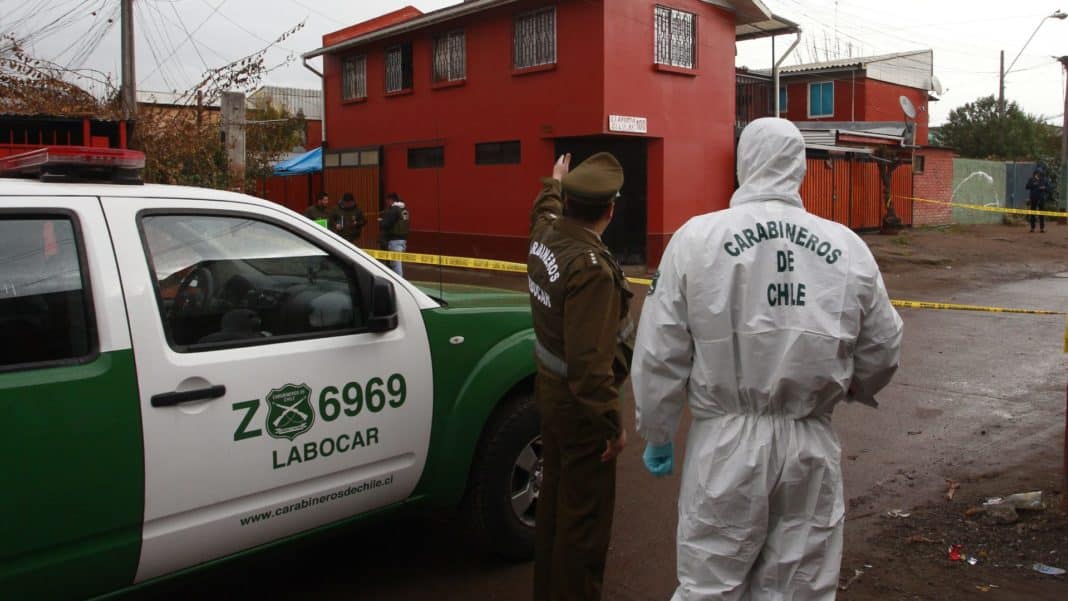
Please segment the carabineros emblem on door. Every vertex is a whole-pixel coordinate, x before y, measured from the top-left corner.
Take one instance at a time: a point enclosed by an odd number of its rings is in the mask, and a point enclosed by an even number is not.
[[[285,438],[291,440],[311,429],[315,419],[314,411],[310,400],[311,390],[306,384],[298,385],[288,384],[280,388],[271,390],[266,397],[268,408],[266,428],[269,435],[275,438]]]

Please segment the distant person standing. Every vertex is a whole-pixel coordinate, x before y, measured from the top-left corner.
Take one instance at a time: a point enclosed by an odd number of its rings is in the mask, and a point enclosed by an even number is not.
[[[395,252],[405,252],[407,248],[407,239],[409,231],[410,213],[405,204],[396,193],[389,193],[386,198],[387,202],[387,209],[379,219],[380,227],[380,245],[383,249]],[[403,277],[403,266],[401,261],[391,261],[390,266],[397,274]]]
[[[316,222],[325,228],[328,227],[333,217],[334,211],[329,205],[329,196],[327,192],[323,191],[319,195],[315,204],[308,207],[304,213],[305,217]]]
[[[338,204],[334,216],[334,231],[354,244],[358,244],[361,233],[366,223],[365,214],[356,202],[352,193],[345,192]]]
[[[1046,174],[1043,166],[1039,163],[1036,167],[1030,179],[1026,184],[1026,188],[1029,192],[1029,199],[1028,208],[1031,210],[1043,210],[1045,204],[1050,196],[1051,182]],[[1036,222],[1036,215],[1029,215],[1030,233],[1034,233]],[[1041,233],[1045,233],[1044,224],[1044,216],[1038,214],[1037,219]]]

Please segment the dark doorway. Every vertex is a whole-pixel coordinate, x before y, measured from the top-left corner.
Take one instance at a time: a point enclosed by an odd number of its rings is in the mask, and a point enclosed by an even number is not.
[[[621,191],[621,198],[617,201],[614,218],[602,237],[605,243],[621,264],[644,265],[646,260],[647,208],[647,141],[642,138],[611,136],[591,136],[574,138],[558,138],[555,142],[555,157],[568,152],[572,155],[571,165],[575,166],[593,154],[603,151],[612,153],[620,162],[624,171],[624,185]]]

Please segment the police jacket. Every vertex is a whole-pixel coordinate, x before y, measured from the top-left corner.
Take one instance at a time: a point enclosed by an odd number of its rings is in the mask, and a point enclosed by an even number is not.
[[[322,208],[317,203],[310,206],[305,210],[304,215],[307,218],[314,221],[323,220],[327,220],[328,224],[333,218],[334,210],[330,208]]]
[[[336,230],[341,236],[350,241],[355,241],[360,237],[363,228],[366,223],[366,219],[362,210],[354,200],[349,203],[339,202],[333,217],[333,224]]]
[[[401,239],[407,239],[409,231],[409,213],[404,202],[400,201],[393,203],[383,214],[380,225],[381,227],[380,237],[382,241],[396,240]]]
[[[866,244],[850,229],[806,212],[798,191],[805,173],[804,141],[793,125],[777,119],[748,139],[744,132],[738,146],[739,189],[733,194],[729,209],[693,217],[672,236],[642,310],[632,369],[640,435],[654,445],[669,442],[677,427],[682,408],[687,402],[695,419],[729,416],[775,417],[788,420],[828,416],[837,402],[849,399],[875,405],[874,394],[889,382],[898,365],[903,322],[892,306],[877,265]]]
[[[1043,174],[1040,174],[1036,177],[1029,178],[1025,188],[1029,191],[1029,200],[1033,202],[1045,202],[1048,198],[1049,190],[1051,186],[1050,180]]]
[[[604,440],[616,439],[621,429],[620,420],[619,388],[628,375],[634,330],[629,310],[630,292],[623,272],[597,234],[576,221],[562,216],[561,186],[553,178],[543,178],[543,186],[532,212],[527,270],[539,368],[540,394],[550,395],[550,402],[575,406],[584,417],[591,436]]]

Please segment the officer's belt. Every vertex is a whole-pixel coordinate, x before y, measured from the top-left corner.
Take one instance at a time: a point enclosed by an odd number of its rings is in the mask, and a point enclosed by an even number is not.
[[[541,362],[544,367],[558,377],[566,379],[567,375],[567,366],[565,361],[553,353],[541,344],[540,341],[535,340],[535,355]]]
[[[535,355],[541,362],[544,367],[554,374],[562,378],[567,378],[567,366],[566,362],[544,346],[537,340],[535,340]],[[633,320],[628,320],[627,324],[617,333],[617,341],[621,343],[625,342],[634,331],[634,324]]]

